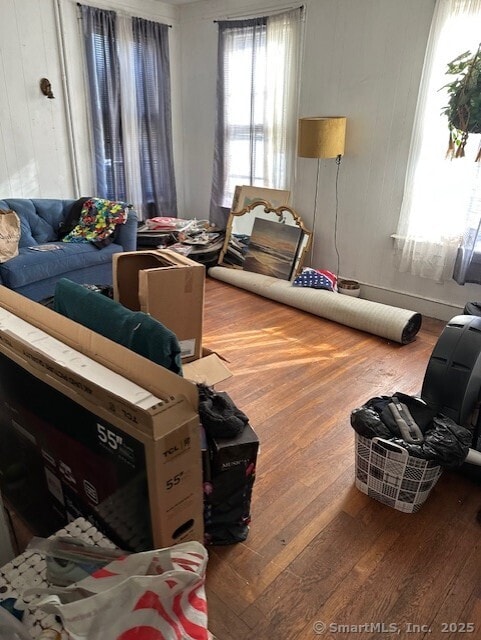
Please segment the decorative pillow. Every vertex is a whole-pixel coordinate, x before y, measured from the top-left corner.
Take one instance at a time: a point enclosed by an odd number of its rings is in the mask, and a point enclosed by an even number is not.
[[[98,246],[102,246],[110,241],[116,225],[123,224],[127,221],[128,211],[132,206],[124,202],[117,202],[104,199],[94,198],[90,198],[84,203],[81,211],[79,223],[61,240],[64,242],[92,242]]]
[[[293,286],[305,287],[309,287],[317,289],[323,289],[331,291],[336,291],[337,287],[337,279],[336,275],[329,271],[325,270],[317,270],[309,267],[305,267],[299,276],[297,276],[293,282]]]

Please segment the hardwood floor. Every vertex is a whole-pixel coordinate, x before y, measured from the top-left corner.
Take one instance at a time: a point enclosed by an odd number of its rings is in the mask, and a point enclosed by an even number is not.
[[[399,391],[411,394],[419,393],[428,359],[445,323],[426,318],[415,342],[403,346],[296,310],[214,280],[207,279],[204,344],[226,358],[234,377],[219,385],[249,417],[261,443],[253,495],[251,531],[245,542],[223,547],[210,547],[207,583],[210,628],[219,640],[289,640],[408,637],[414,640],[481,637],[481,526],[475,519],[481,504],[481,487],[461,475],[445,471],[423,507],[415,514],[406,514],[387,507],[360,492],[354,485],[354,432],[350,425],[350,412],[371,397]]]

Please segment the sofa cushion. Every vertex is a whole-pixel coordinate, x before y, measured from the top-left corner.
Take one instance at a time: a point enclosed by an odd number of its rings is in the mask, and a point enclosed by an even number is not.
[[[21,233],[19,247],[28,247],[37,244],[41,244],[51,242],[57,240],[58,236],[58,230],[61,223],[74,201],[73,199],[66,200],[58,199],[6,199],[0,201],[0,209],[12,209],[17,213],[20,219]]]
[[[104,263],[112,262],[112,255],[123,250],[121,246],[113,243],[100,250],[89,243],[68,243],[56,242],[48,244],[59,247],[55,250],[42,252],[26,247],[19,248],[19,255],[0,265],[0,275],[4,285],[13,289],[17,289],[25,285],[53,277],[68,276],[69,272]]]
[[[157,363],[175,373],[182,375],[181,354],[180,346],[176,335],[159,321],[144,312],[136,311],[131,311],[118,302],[100,293],[88,289],[63,277],[56,284],[53,309],[59,313]]]

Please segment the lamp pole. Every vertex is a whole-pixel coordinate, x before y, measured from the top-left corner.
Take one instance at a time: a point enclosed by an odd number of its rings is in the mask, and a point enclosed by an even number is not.
[[[313,267],[314,247],[315,236],[316,230],[316,223],[318,200],[320,171],[321,158],[318,158],[317,169],[316,185],[315,192],[314,209],[313,216],[312,233],[310,255],[310,266]]]

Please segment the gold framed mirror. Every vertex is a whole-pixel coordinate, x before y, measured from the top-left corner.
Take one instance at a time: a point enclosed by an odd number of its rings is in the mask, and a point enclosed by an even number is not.
[[[267,200],[255,200],[239,211],[231,211],[228,219],[224,244],[219,256],[218,265],[245,270],[290,280],[300,273],[311,244],[312,232],[306,229],[301,218],[295,210],[285,204],[274,208]]]

